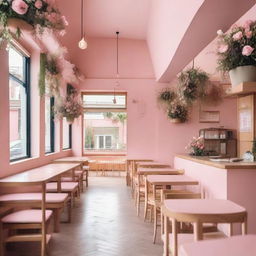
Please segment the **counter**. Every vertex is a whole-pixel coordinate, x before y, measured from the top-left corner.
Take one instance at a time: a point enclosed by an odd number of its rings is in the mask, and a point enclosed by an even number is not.
[[[233,163],[229,162],[211,162],[208,157],[201,157],[186,155],[176,155],[174,161],[174,168],[180,169],[184,169],[184,174],[198,180],[200,184],[203,195],[206,198],[229,199],[246,208],[248,213],[248,233],[256,234],[256,203],[255,199],[256,195],[256,162],[237,162]],[[239,232],[235,227],[235,233]],[[227,233],[227,229],[223,230]]]

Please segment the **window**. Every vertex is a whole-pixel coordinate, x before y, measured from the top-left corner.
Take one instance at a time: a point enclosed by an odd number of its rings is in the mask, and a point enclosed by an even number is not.
[[[72,146],[72,125],[67,122],[66,118],[63,118],[63,149],[70,149]]]
[[[10,47],[8,55],[9,63],[9,111],[10,121],[9,125],[10,133],[10,161],[18,160],[30,157],[30,89],[29,85],[30,81],[30,58],[26,56],[20,51],[13,47]]]
[[[50,153],[54,152],[54,132],[55,134],[54,127],[54,118],[53,111],[54,103],[54,99],[53,97],[45,96],[45,153]]]
[[[126,101],[126,94],[106,94],[102,93],[100,94],[94,93],[96,94],[91,93],[89,94],[85,93],[83,96],[84,110],[85,108],[84,119],[84,153],[100,153],[104,152],[111,153],[117,152],[118,153],[126,153],[127,133],[127,124]]]

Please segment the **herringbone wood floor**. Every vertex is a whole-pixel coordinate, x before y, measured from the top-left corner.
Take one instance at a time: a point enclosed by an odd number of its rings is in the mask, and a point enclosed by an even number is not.
[[[162,255],[162,245],[159,238],[157,244],[152,244],[152,234],[153,228],[151,223],[144,223],[142,219],[137,217],[134,202],[131,198],[130,189],[126,187],[124,178],[116,177],[90,177],[89,188],[82,195],[81,200],[73,211],[73,217],[72,224],[62,224],[60,234],[54,234],[49,247],[49,256],[153,256]],[[39,246],[27,244],[8,245],[8,256],[35,256],[40,255]]]

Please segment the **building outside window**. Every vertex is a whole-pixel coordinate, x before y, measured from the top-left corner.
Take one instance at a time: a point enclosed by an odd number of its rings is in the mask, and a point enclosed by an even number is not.
[[[22,52],[11,46],[8,53],[9,65],[9,113],[10,145],[10,161],[18,160],[30,157],[30,85],[29,87],[30,79],[30,58]]]
[[[83,96],[84,110],[85,108],[84,119],[84,153],[126,153],[127,141],[127,123],[126,100],[126,94],[108,94],[100,93],[102,94],[94,93],[96,94],[91,93],[89,94],[85,93]],[[115,104],[113,101],[115,98]]]

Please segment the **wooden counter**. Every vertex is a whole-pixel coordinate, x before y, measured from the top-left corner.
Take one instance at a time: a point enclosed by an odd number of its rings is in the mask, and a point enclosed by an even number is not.
[[[198,156],[184,155],[180,154],[175,156],[177,157],[195,162],[210,166],[223,169],[255,169],[256,171],[256,162],[244,162],[246,161],[238,162],[227,162],[229,161],[222,162],[224,161],[218,162],[209,160],[209,157],[205,156]]]

